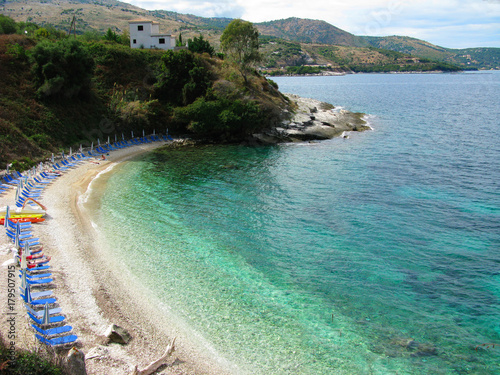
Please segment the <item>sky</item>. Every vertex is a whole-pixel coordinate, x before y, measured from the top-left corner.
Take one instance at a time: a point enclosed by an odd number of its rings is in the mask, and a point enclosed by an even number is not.
[[[322,20],[356,35],[384,36],[393,35],[409,36],[425,40],[437,45],[450,48],[485,47],[500,47],[500,0],[309,0],[155,0],[121,0],[148,10],[165,10],[205,17],[216,17],[239,18],[255,23],[295,17]]]

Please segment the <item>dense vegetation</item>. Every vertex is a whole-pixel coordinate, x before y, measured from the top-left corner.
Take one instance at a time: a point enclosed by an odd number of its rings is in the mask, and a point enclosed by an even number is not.
[[[245,66],[246,78],[242,77],[239,66],[211,55],[210,45],[201,37],[197,39],[200,54],[185,49],[169,51],[132,49],[115,40],[112,33],[107,33],[98,40],[84,36],[70,37],[52,34],[45,28],[43,33],[37,32],[30,38],[18,34],[0,35],[0,164],[18,160],[28,166],[52,152],[79,146],[117,136],[134,134],[165,132],[168,127],[170,134],[187,134],[192,137],[202,137],[220,141],[240,141],[259,128],[271,125],[279,120],[287,103],[276,87],[249,66]]]
[[[11,351],[0,337],[0,374],[19,375],[61,375],[66,374],[62,367],[44,358],[42,355],[27,351],[15,350],[17,351]]]

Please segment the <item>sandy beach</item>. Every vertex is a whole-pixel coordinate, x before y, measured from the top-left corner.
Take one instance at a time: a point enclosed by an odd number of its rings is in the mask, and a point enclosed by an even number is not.
[[[127,275],[127,271],[115,266],[98,244],[95,231],[91,224],[88,205],[83,204],[89,187],[97,189],[105,185],[107,177],[114,166],[163,145],[163,141],[112,151],[105,161],[99,160],[87,161],[66,172],[46,188],[40,201],[48,208],[45,222],[34,225],[34,232],[44,246],[44,253],[53,258],[50,262],[55,295],[69,325],[73,326],[74,334],[78,335],[77,347],[85,353],[87,374],[130,374],[136,364],[141,369],[162,355],[172,339],[176,338],[175,351],[167,362],[157,373],[166,374],[225,374],[242,373],[242,371],[219,356],[213,348],[198,335],[188,329],[172,314],[158,314],[154,299]],[[7,313],[8,267],[12,262],[12,246],[3,230],[0,239],[0,260],[2,271],[0,282],[0,297],[3,302],[0,328],[5,339],[9,328]],[[46,348],[36,341],[21,299],[17,294],[15,306],[15,347],[29,349]],[[127,329],[133,338],[127,345],[106,344],[105,331],[112,323]],[[0,197],[0,207],[14,204],[14,189]]]

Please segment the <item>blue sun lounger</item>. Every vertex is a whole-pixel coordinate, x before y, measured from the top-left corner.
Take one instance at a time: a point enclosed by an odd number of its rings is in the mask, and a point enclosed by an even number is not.
[[[48,346],[58,346],[67,344],[72,343],[76,341],[78,337],[76,335],[72,335],[64,336],[52,339],[47,339],[37,334],[35,334],[36,337],[39,341]]]
[[[43,318],[44,310],[35,311],[35,310],[26,304],[25,305],[29,314],[33,315],[35,318],[39,319]],[[62,312],[62,309],[58,307],[57,308],[49,309],[49,315],[54,315],[58,314]]]
[[[40,175],[40,176],[48,180],[55,179],[61,175],[54,173],[41,172]]]
[[[50,278],[42,279],[31,279],[27,278],[26,281],[26,282],[32,286],[37,286],[51,283],[54,280]]]
[[[72,326],[67,326],[57,327],[45,330],[33,324],[32,325],[32,326],[37,332],[46,337],[51,336],[60,335],[60,334],[69,332],[72,330]]]
[[[60,315],[59,316],[49,317],[49,322],[50,324],[59,323],[65,320],[65,317]],[[32,314],[29,312],[28,311],[28,316],[37,324],[41,326],[43,326],[43,324],[42,320],[36,317]]]
[[[51,273],[39,274],[28,274],[27,272],[26,277],[29,279],[36,279],[47,278],[51,276],[52,275]],[[22,275],[21,276],[22,278]]]
[[[32,299],[38,298],[51,296],[53,293],[52,289],[47,291],[37,292],[30,292]],[[21,291],[20,295],[26,303],[25,292],[23,291]]]
[[[46,298],[48,299],[43,299],[33,300],[29,303],[33,306],[36,306],[48,304],[53,304],[57,302],[57,299],[55,298]]]

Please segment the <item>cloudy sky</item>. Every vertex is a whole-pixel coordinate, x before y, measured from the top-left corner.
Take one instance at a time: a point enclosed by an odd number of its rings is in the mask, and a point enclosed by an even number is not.
[[[370,35],[375,36],[402,35],[416,37],[447,48],[486,47],[500,47],[500,0],[310,0],[148,0],[121,0],[149,10],[166,10],[206,17],[217,17],[240,18],[253,22],[260,22],[295,17],[324,20],[331,24],[356,35]]]

